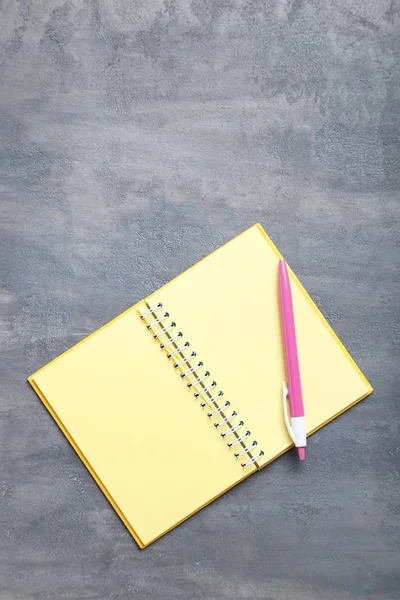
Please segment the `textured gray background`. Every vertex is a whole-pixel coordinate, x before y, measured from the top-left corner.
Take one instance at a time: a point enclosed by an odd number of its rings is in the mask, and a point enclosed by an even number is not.
[[[387,600],[400,597],[399,376],[399,136],[400,132],[399,3],[391,0],[164,0],[19,0],[1,0],[0,41],[1,380],[0,413],[0,600],[117,599],[204,599],[341,600],[356,598]],[[304,466],[287,454],[146,550],[139,550],[25,380],[26,376],[255,221],[261,221],[376,388],[375,394],[313,436]]]

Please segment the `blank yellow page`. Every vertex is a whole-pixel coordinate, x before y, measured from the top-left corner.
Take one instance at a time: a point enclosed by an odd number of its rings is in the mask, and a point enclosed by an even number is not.
[[[255,453],[262,449],[264,455],[257,465],[264,466],[292,445],[283,421],[282,386],[285,378],[278,298],[278,263],[280,255],[261,227],[256,225],[225,245],[153,295],[149,301],[153,305],[161,301],[181,330],[211,374],[210,380],[215,380],[224,397],[238,413],[234,422],[245,421],[240,433],[251,430],[248,440],[258,442]],[[311,433],[372,391],[372,388],[338,340],[320,313],[292,274],[292,288],[304,398],[307,432]]]
[[[235,460],[172,366],[140,319],[134,307],[51,363],[32,376],[30,381],[141,547],[145,546],[255,470],[253,466],[243,469]]]

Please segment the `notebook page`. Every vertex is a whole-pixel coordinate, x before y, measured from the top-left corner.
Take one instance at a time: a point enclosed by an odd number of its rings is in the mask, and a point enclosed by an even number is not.
[[[293,445],[284,424],[282,402],[282,387],[285,377],[278,294],[278,252],[268,240],[260,226],[254,226],[209,256],[152,296],[149,301],[153,304],[162,301],[204,363],[233,409],[237,410],[236,422],[244,421],[241,432],[251,431],[250,441],[258,441],[254,453],[261,449],[265,455],[257,462],[261,467]],[[328,325],[292,276],[292,289],[307,428],[309,434],[372,391],[372,388],[334,336]]]
[[[32,376],[31,382],[65,432],[141,547],[145,546],[254,471],[254,466],[243,469],[232,457],[225,444],[189,394],[188,389],[138,316],[134,307]]]

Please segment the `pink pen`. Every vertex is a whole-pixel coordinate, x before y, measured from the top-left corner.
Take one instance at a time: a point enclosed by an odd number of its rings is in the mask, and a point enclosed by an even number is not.
[[[289,276],[285,261],[280,259],[279,264],[279,287],[280,307],[285,359],[287,383],[283,382],[283,406],[285,423],[288,430],[289,434],[297,448],[298,454],[300,460],[305,460],[306,434],[304,410],[300,374],[292,298]],[[290,417],[290,421],[289,419],[287,398],[289,399]]]

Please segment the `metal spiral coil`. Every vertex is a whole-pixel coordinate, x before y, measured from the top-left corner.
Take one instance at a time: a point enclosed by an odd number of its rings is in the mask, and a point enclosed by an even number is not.
[[[223,411],[228,407],[230,406],[230,402],[228,401],[226,401],[224,405],[221,406],[215,410],[211,412],[207,413],[207,417],[211,418],[219,414]]]
[[[192,366],[185,371],[182,372],[180,376],[182,377],[180,378],[185,378],[187,375],[195,372],[195,370],[203,366],[203,362],[201,361],[199,361],[196,366]]]
[[[156,334],[153,335],[154,339],[158,339],[163,335],[164,335],[173,328],[176,327],[176,323],[175,322],[172,322],[166,327],[163,326]]]
[[[260,451],[258,455],[254,457],[253,457],[244,463],[241,463],[241,466],[244,468],[251,465],[252,464],[256,463],[258,460],[264,456],[264,452],[262,451]]]
[[[188,361],[196,356],[196,352],[194,351],[192,351],[190,355],[181,359],[174,364],[174,368],[177,368],[188,362]]]
[[[203,408],[208,406],[216,402],[216,400],[224,395],[224,393],[223,391],[219,391],[218,393],[211,397],[210,397],[208,401],[204,401],[199,405]]]
[[[170,316],[168,312],[165,312],[164,315],[161,316],[154,319],[154,320],[147,324],[147,329],[151,329],[155,326],[154,325],[161,323]]]
[[[174,369],[180,369],[180,378],[190,378],[187,387],[191,389],[195,387],[194,399],[203,399],[200,403],[201,408],[210,407],[211,409],[207,414],[208,418],[221,417],[214,425],[217,429],[222,428],[221,437],[226,438],[234,435],[234,440],[226,443],[229,448],[238,447],[238,451],[233,454],[237,458],[247,455],[248,460],[240,464],[243,468],[253,465],[265,454],[262,450],[255,456],[251,453],[257,444],[255,440],[246,445],[246,441],[251,434],[249,430],[240,435],[240,429],[245,425],[243,420],[235,421],[238,417],[237,410],[232,410],[228,415],[226,411],[231,404],[228,399],[223,405],[218,402],[225,393],[221,390],[211,393],[219,385],[214,380],[206,386],[205,381],[212,374],[207,370],[199,372],[203,365],[203,361],[198,361],[194,364],[197,354],[193,350],[189,355],[185,350],[191,345],[187,340],[178,345],[178,341],[185,337],[181,330],[176,335],[171,335],[172,330],[177,326],[173,320],[168,324],[163,323],[171,315],[166,311],[162,314],[158,313],[163,307],[163,303],[159,302],[152,307],[146,302],[146,309],[143,313],[138,309],[139,317],[146,323],[146,328],[152,332],[155,340],[162,338],[160,345],[161,350],[166,350],[167,359],[175,358]],[[153,318],[148,320],[149,316]]]
[[[186,385],[190,388],[192,388],[193,386],[197,386],[199,384],[208,377],[210,376],[210,372],[209,371],[205,371],[203,375],[201,377],[197,377],[191,382]]]

